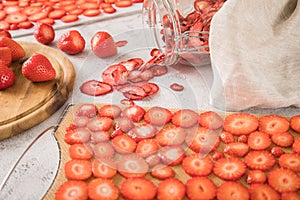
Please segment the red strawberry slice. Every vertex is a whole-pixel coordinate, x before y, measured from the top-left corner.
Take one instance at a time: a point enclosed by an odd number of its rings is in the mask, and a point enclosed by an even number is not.
[[[102,106],[99,110],[99,115],[102,117],[108,117],[112,119],[118,118],[121,113],[121,110],[119,106],[115,105],[106,105]]]
[[[258,131],[254,131],[256,132],[253,132],[249,135],[248,140],[247,142],[250,148],[254,150],[263,150],[269,148],[271,144],[272,143],[270,138],[269,135],[263,132]]]
[[[98,159],[108,158],[109,159],[113,158],[115,154],[115,151],[112,145],[108,142],[102,142],[95,144],[93,147],[94,156]]]
[[[212,173],[213,167],[213,163],[209,156],[201,157],[197,154],[190,154],[183,159],[182,163],[182,167],[185,172],[189,175],[193,177],[196,176],[207,176]]]
[[[116,85],[123,84],[127,81],[126,78],[126,77],[128,73],[127,68],[126,70],[125,66],[119,64],[115,64],[110,66],[103,71],[102,76],[103,82],[104,82],[111,85],[115,86]]]
[[[287,132],[289,128],[289,121],[285,118],[281,116],[277,115],[268,115],[261,117],[259,120],[259,130],[263,132],[267,133],[271,135],[274,133],[283,132]]]
[[[169,178],[159,183],[157,189],[157,199],[160,200],[168,199],[169,200],[174,200],[183,199],[185,195],[185,190],[186,192],[185,186],[183,182],[176,178]]]
[[[249,146],[247,144],[240,142],[235,142],[228,144],[224,147],[223,152],[235,157],[243,157],[247,154],[249,150]]]
[[[117,54],[118,51],[113,38],[112,37],[108,32],[103,31],[99,31],[94,34],[91,39],[91,46],[93,53],[97,56],[101,58],[109,57]]]
[[[86,160],[69,160],[71,161],[66,162],[64,166],[65,175],[68,179],[77,180],[86,180],[92,176],[92,164],[90,161]]]
[[[151,91],[146,94],[149,96],[151,96],[155,94],[159,91],[159,86],[156,84],[151,82],[147,82],[146,84],[146,86],[147,86],[151,87]],[[142,85],[143,89],[145,86],[145,85],[143,86]]]
[[[60,20],[65,23],[69,23],[77,21],[79,19],[78,15],[74,14],[68,14],[63,16],[62,16]]]
[[[9,68],[6,66],[0,65],[0,91],[8,88],[12,86],[13,85],[14,85],[15,80],[15,76],[13,71]]]
[[[89,145],[85,144],[72,144],[74,145],[70,145],[69,150],[69,154],[72,159],[77,160],[75,159],[82,160],[88,160],[92,158],[93,157],[93,153],[92,149]]]
[[[251,169],[256,169],[264,171],[268,170],[272,168],[276,162],[276,161],[273,155],[267,151],[263,150],[261,151],[252,151],[247,154],[244,161],[247,166]]]
[[[39,6],[27,6],[29,7],[25,7],[22,9],[22,13],[28,16],[30,16],[37,13],[41,12],[43,8]]]
[[[57,47],[64,52],[71,55],[77,54],[83,51],[85,47],[85,40],[82,36],[79,31],[75,30],[71,30],[62,34],[59,38],[57,42]]]
[[[1,67],[2,65],[6,66],[10,66],[10,65],[12,61],[12,53],[10,48],[8,47],[0,47],[0,63]]]
[[[25,52],[22,46],[14,40],[8,37],[0,37],[0,47],[9,47],[11,49],[12,55],[12,61],[17,61],[19,59],[24,57],[25,56]],[[0,27],[1,29],[1,25]]]
[[[85,94],[91,96],[99,96],[104,95],[113,91],[113,87],[110,85],[106,83],[100,81],[94,80],[90,80],[88,81],[83,83],[80,87],[80,91]]]
[[[128,42],[127,40],[121,40],[116,42],[115,43],[116,47],[121,47],[125,46]]]
[[[55,9],[57,10],[50,11],[48,15],[48,17],[55,20],[60,19],[64,16],[66,15],[66,11],[62,9]]]
[[[148,163],[149,167],[153,167],[159,164],[160,164],[160,158],[157,154],[153,154],[145,158],[145,161]]]
[[[225,156],[223,152],[219,152],[215,151],[212,155],[212,159],[215,161],[221,158],[224,158]]]
[[[284,200],[296,200],[300,199],[300,194],[296,192],[285,192],[287,193],[282,193],[281,195],[281,199]]]
[[[281,147],[287,147],[291,146],[294,142],[294,137],[291,133],[287,132],[279,132],[277,133],[273,133],[271,137],[271,138],[273,142],[274,143]]]
[[[156,187],[150,180],[143,178],[129,178],[122,182],[120,189],[122,196],[126,199],[136,200],[143,199],[154,199],[156,195],[157,192]]]
[[[206,177],[195,177],[188,180],[187,179],[186,186],[186,193],[189,199],[198,199],[200,196],[201,198],[202,199],[214,199],[216,195],[217,191],[217,187],[216,186],[212,180]]]
[[[9,31],[3,29],[2,30],[0,26],[0,36],[9,37],[7,38],[12,38],[12,37]]]
[[[126,67],[126,69],[130,72],[138,68],[141,64],[141,63],[145,62],[142,59],[138,58],[134,58],[132,59],[128,59],[130,60],[120,62],[119,64],[120,64]]]
[[[278,162],[280,166],[280,167],[292,170],[295,172],[300,172],[300,155],[296,153],[285,153],[287,154],[282,154],[279,158]]]
[[[250,195],[248,190],[247,187],[242,184],[238,182],[227,181],[227,182],[222,183],[217,189],[217,199],[220,200],[246,200],[250,199]]]
[[[175,172],[172,167],[162,164],[159,164],[155,166],[151,169],[151,176],[160,180],[162,180],[174,177],[175,176]]]
[[[246,172],[246,166],[243,161],[239,160],[238,158],[232,157],[228,157],[226,158],[222,158],[217,160],[215,163],[213,170],[214,174],[218,177],[224,180],[230,181],[234,181],[240,179]]]
[[[8,22],[4,21],[0,21],[0,29],[2,30],[6,30],[6,31],[10,29],[10,24]]]
[[[33,14],[29,16],[28,15],[28,20],[33,21],[31,22],[36,22],[41,20],[47,18],[48,14],[48,12],[40,12]]]
[[[69,180],[60,185],[58,189],[55,193],[55,199],[59,200],[76,199],[88,199],[88,184],[84,181],[79,181]]]
[[[180,145],[181,144],[185,141],[186,135],[186,133],[184,129],[180,127],[174,126],[176,125],[173,125],[162,128],[158,133],[157,133],[155,137],[160,146],[176,145]]]
[[[116,122],[114,126],[115,130],[120,130],[126,133],[134,127],[134,124],[132,120],[128,117],[122,117],[120,118],[116,121]]]
[[[154,138],[157,131],[156,127],[153,126],[149,124],[141,124],[136,126],[127,133],[131,138],[138,142],[144,139],[149,139]]]
[[[199,116],[195,111],[188,109],[181,109],[183,110],[179,110],[174,113],[172,119],[172,123],[177,126],[179,126],[183,128],[189,128],[195,126],[198,122]]]
[[[98,131],[107,131],[112,127],[112,123],[113,123],[112,119],[107,117],[98,117],[91,119],[87,125],[88,129],[90,129],[90,130],[95,132]]]
[[[35,25],[31,22],[29,21],[25,21],[23,22],[22,22],[17,25],[19,27],[17,28],[25,29],[29,29],[33,27]]]
[[[112,180],[97,178],[88,183],[88,194],[89,198],[94,199],[104,199],[117,200],[119,197],[119,192],[120,194],[118,187],[114,184]]]
[[[273,156],[275,157],[279,157],[283,154],[285,153],[282,148],[275,146],[273,146],[270,151]]]
[[[282,193],[285,192],[295,192],[299,190],[300,188],[300,177],[294,172],[288,169],[278,168],[276,168],[269,172],[268,177],[268,181],[269,185],[275,189],[277,191]]]
[[[144,116],[144,119],[146,122],[155,126],[162,126],[170,122],[172,118],[172,113],[168,109],[156,106],[152,107],[148,110],[146,112]]]
[[[152,139],[145,139],[138,142],[136,149],[136,153],[141,156],[144,157],[144,158],[149,156],[157,152],[159,148],[159,146],[156,140]]]
[[[123,86],[120,88],[118,88],[118,91],[122,92],[126,98],[133,100],[140,100],[144,98],[147,94],[143,88],[136,85],[130,84],[128,85]]]
[[[145,112],[144,108],[141,108],[143,107],[136,105],[132,105],[134,106],[129,106],[124,109],[121,114],[122,117],[126,117],[130,118],[133,122],[138,122],[142,120],[144,116]]]
[[[248,139],[248,135],[241,135],[239,136],[238,136],[237,140],[238,142],[247,143]]]
[[[75,127],[86,127],[87,123],[89,122],[89,118],[86,116],[81,116],[79,117],[75,117],[74,121]]]
[[[23,22],[27,20],[27,16],[24,14],[17,12],[13,12],[15,13],[11,13],[6,16],[5,21],[6,21],[11,24],[17,24]]]
[[[101,11],[98,9],[90,9],[88,10],[84,10],[82,14],[87,17],[93,17],[97,16],[101,14]]]
[[[73,144],[79,144],[88,142],[90,139],[91,134],[90,131],[85,128],[78,128],[74,129],[67,131],[64,137],[64,141],[68,144],[72,145]]]
[[[123,8],[124,7],[128,7],[132,6],[133,2],[130,0],[124,0],[120,1],[116,1],[115,3],[115,6]]]
[[[113,178],[117,173],[116,167],[116,163],[111,159],[106,158],[102,158],[100,159],[95,159],[92,164],[92,167],[93,175],[98,178],[109,179]]]
[[[295,131],[298,133],[300,133],[300,115],[296,115],[296,116],[291,117],[290,122],[290,127]]]
[[[258,128],[258,120],[254,115],[246,113],[234,113],[225,117],[223,126],[224,130],[231,133],[235,135],[244,135],[249,134],[254,131]]]
[[[115,149],[118,153],[123,154],[133,153],[135,150],[137,145],[134,139],[133,139],[127,135],[120,135],[115,137],[110,141]]]
[[[235,141],[235,139],[232,133],[224,131],[220,134],[220,139],[223,143],[227,144],[231,143]]]
[[[260,170],[251,170],[247,175],[246,182],[249,184],[262,184],[266,182],[267,180],[267,176],[265,172]]]
[[[149,169],[149,167],[146,161],[140,156],[136,154],[126,154],[128,155],[123,155],[117,162],[117,168],[119,173],[126,178],[137,177],[144,177],[147,173]]]
[[[293,152],[298,153],[300,153],[300,137],[296,139],[293,144],[292,147]]]
[[[163,163],[167,165],[173,166],[177,166],[177,165],[181,164],[182,161],[185,157],[185,153],[182,147],[180,146],[164,146],[166,147],[162,147],[159,152],[158,155]]]
[[[111,14],[116,12],[117,11],[114,7],[110,6],[112,7],[104,7],[102,8],[104,13]],[[115,46],[120,47],[118,45]]]
[[[250,195],[250,199],[254,199],[258,200],[265,199],[280,200],[280,194],[269,185],[267,184],[253,184],[252,186],[251,184],[249,191]]]
[[[105,142],[109,141],[110,137],[110,133],[107,131],[94,131],[96,132],[92,132],[91,135],[91,142],[94,144],[96,144],[100,142]]]
[[[205,128],[214,129],[214,130],[222,127],[223,125],[223,120],[221,116],[215,112],[213,111],[208,111],[201,113],[199,116],[199,124]]]
[[[36,40],[40,43],[44,44],[48,44],[52,42],[54,40],[55,36],[55,34],[53,26],[51,25],[46,24],[42,23],[37,23],[36,27],[34,31],[34,36]]]
[[[79,116],[86,116],[90,118],[91,118],[95,117],[98,113],[98,109],[97,108],[94,104],[90,104],[86,103],[87,104],[83,104],[78,107],[76,111],[76,115]]]
[[[24,77],[33,82],[42,82],[51,80],[55,79],[56,75],[56,72],[51,63],[47,57],[43,55],[38,53],[34,53],[31,57],[26,60],[22,65],[22,73]]]

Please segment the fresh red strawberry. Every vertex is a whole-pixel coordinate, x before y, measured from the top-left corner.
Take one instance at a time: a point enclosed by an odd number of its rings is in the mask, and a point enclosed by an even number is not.
[[[281,193],[281,200],[299,200],[300,198],[300,194],[296,192],[283,192],[285,193]]]
[[[212,173],[213,167],[213,163],[209,156],[201,157],[197,154],[190,154],[183,159],[182,163],[182,167],[185,172],[189,175],[193,177],[194,176],[207,176]]]
[[[249,184],[262,184],[266,182],[267,180],[267,176],[265,172],[260,170],[253,170],[249,171],[249,172],[247,176],[246,181]]]
[[[96,144],[95,144],[93,148],[94,156],[99,159],[106,158],[113,158],[115,154],[115,151],[112,145],[108,142],[101,142]]]
[[[140,156],[136,154],[126,154],[128,155],[123,155],[117,162],[117,168],[119,173],[126,178],[135,177],[143,177],[147,174],[149,167],[146,161]]]
[[[113,130],[110,135],[110,138],[114,138],[118,136],[125,134],[124,133],[122,130],[118,129],[114,130]]]
[[[300,172],[300,155],[296,153],[285,153],[287,154],[282,154],[279,158],[278,162],[280,166],[280,167],[289,169],[294,171],[295,172]]]
[[[92,167],[93,175],[98,178],[109,179],[113,178],[117,173],[116,167],[116,163],[111,159],[106,158],[102,158],[100,159],[95,159],[92,164]]]
[[[24,57],[25,56],[25,52],[23,48],[19,43],[12,39],[8,37],[0,37],[0,47],[9,47],[11,49],[12,55],[12,61],[17,61],[19,59]]]
[[[91,135],[91,142],[94,144],[96,144],[100,142],[106,142],[110,140],[110,133],[107,131],[94,131],[96,132],[92,132]]]
[[[127,134],[136,141],[138,142],[144,139],[149,139],[154,138],[157,131],[157,129],[153,126],[149,124],[141,124],[134,127],[134,128],[130,130]]]
[[[53,26],[48,24],[42,23],[37,23],[36,27],[34,31],[34,36],[36,40],[40,43],[44,44],[48,44],[52,42],[54,40],[55,36],[55,32]]]
[[[113,123],[112,119],[107,117],[98,117],[91,119],[87,125],[88,129],[90,129],[90,130],[95,132],[98,131],[107,131],[112,127],[112,123]]]
[[[56,75],[56,72],[50,61],[47,57],[42,54],[37,53],[33,53],[22,65],[22,73],[24,77],[33,82],[42,82],[51,80],[55,79]]]
[[[92,149],[89,145],[85,144],[72,144],[74,145],[70,145],[69,150],[69,154],[72,159],[87,160],[91,159],[93,157],[93,153]]]
[[[9,31],[7,30],[0,29],[0,38],[2,36],[12,38],[12,37]]]
[[[118,118],[121,113],[121,110],[119,106],[115,105],[106,105],[102,106],[99,110],[99,112],[100,116],[104,117],[108,117],[112,119]]]
[[[100,81],[94,80],[89,80],[85,82],[80,86],[80,91],[85,94],[91,96],[99,96],[104,95],[113,91],[113,87],[110,85],[106,83]]]
[[[88,195],[90,199],[112,200],[117,200],[119,197],[120,193],[118,187],[114,184],[112,180],[97,178],[92,180],[88,183]]]
[[[82,36],[79,31],[75,30],[71,30],[66,32],[60,36],[57,42],[57,47],[64,52],[71,55],[77,54],[83,51],[85,47],[85,40]]]
[[[235,157],[243,157],[247,154],[249,150],[249,146],[247,144],[240,142],[232,142],[234,143],[230,143],[225,146],[223,152]]]
[[[84,181],[79,181],[69,180],[60,185],[58,189],[55,193],[55,200],[65,200],[76,199],[87,200],[88,198],[88,184]]]
[[[250,195],[247,187],[242,184],[238,182],[227,181],[227,182],[222,183],[217,189],[217,199],[220,200],[248,200],[250,199]]]
[[[298,133],[300,133],[300,115],[297,115],[290,118],[290,127],[295,131]]]
[[[273,156],[275,157],[279,157],[283,154],[285,153],[282,148],[275,146],[273,146],[270,151]]]
[[[134,127],[134,123],[133,122],[130,118],[126,117],[122,117],[118,119],[117,120],[114,126],[115,128],[115,130],[120,130],[126,133]]]
[[[160,164],[161,161],[159,156],[157,155],[159,154],[151,154],[151,155],[145,158],[145,161],[148,163],[149,167],[154,167],[156,165]]]
[[[157,189],[157,199],[160,200],[167,200],[165,199],[172,200],[179,200],[184,198],[186,189],[185,190],[185,186],[183,182],[176,178],[171,178],[164,180],[159,183]]]
[[[244,161],[247,166],[251,169],[256,169],[264,171],[269,170],[273,167],[276,162],[275,157],[270,153],[267,151],[263,150],[261,151],[252,151],[248,153],[245,157]]]
[[[75,127],[86,127],[87,123],[89,122],[89,118],[86,116],[82,116],[78,117],[79,116],[75,117],[74,121]]]
[[[91,134],[90,131],[85,128],[77,128],[66,132],[65,136],[64,137],[64,141],[68,144],[72,145],[73,144],[79,144],[88,142],[90,139]]]
[[[125,66],[124,66],[120,64],[114,64],[105,69],[102,73],[102,77],[103,81],[104,82],[113,86],[114,86],[126,83],[127,81],[128,71]]]
[[[150,156],[152,154],[156,153],[158,151],[159,147],[157,142],[155,141],[157,140],[151,139],[146,139],[139,141],[136,148],[136,153],[141,156],[145,158],[146,157]]]
[[[164,164],[172,166],[176,166],[180,164],[182,164],[181,163],[185,156],[185,153],[182,147],[180,146],[164,146],[166,147],[162,147],[159,152],[158,155]]]
[[[162,164],[159,164],[155,166],[151,169],[151,173],[152,177],[162,180],[174,177],[175,176],[175,172],[172,167]]]
[[[112,37],[108,32],[103,31],[99,31],[94,34],[91,39],[91,46],[92,50],[97,57],[103,58],[111,56],[116,55],[118,51],[113,38]]]
[[[86,116],[90,118],[94,117],[98,114],[98,110],[96,106],[94,104],[90,104],[86,103],[87,104],[83,104],[78,107],[76,111],[76,116]]]
[[[194,177],[186,181],[186,194],[189,199],[214,199],[216,195],[217,191],[217,188],[213,181],[209,178],[207,177]]]
[[[293,152],[298,153],[300,154],[300,137],[296,139],[293,144],[292,147]]]
[[[188,109],[181,109],[183,110],[179,110],[174,113],[173,114],[172,119],[171,119],[173,124],[177,126],[179,126],[183,128],[189,128],[194,126],[198,123],[199,117],[199,116],[195,111]]]
[[[19,12],[12,12],[14,13],[10,13],[6,16],[5,21],[6,21],[10,24],[18,24],[27,20],[27,16],[26,15]]]
[[[222,131],[222,133],[220,135],[220,139],[223,143],[227,144],[231,143],[235,141],[235,139],[233,135],[234,134],[229,133],[231,132]]]
[[[118,153],[123,154],[133,153],[135,150],[137,146],[137,145],[134,139],[133,139],[127,135],[119,135],[121,136],[117,136],[112,139],[111,142],[114,148]]]
[[[170,125],[172,126],[167,126],[163,128],[159,131],[158,132],[155,137],[160,146],[176,145],[180,145],[181,144],[185,141],[186,133],[184,129],[180,127],[174,126],[176,125]]]
[[[240,179],[246,172],[246,166],[244,163],[244,162],[237,158],[233,157],[227,157],[229,158],[224,158],[218,159],[215,163],[213,170],[214,174],[218,177],[224,180],[227,180],[232,181]]]
[[[10,87],[14,84],[15,80],[15,76],[13,71],[9,68],[6,66],[1,66],[0,64],[0,91],[6,89]]]
[[[12,61],[12,53],[10,48],[8,47],[0,47],[0,65],[9,66],[10,66],[10,65]]]
[[[127,117],[131,119],[132,121],[137,122],[141,121],[143,119],[145,112],[144,108],[141,108],[143,107],[136,105],[132,105],[134,106],[129,106],[124,109],[121,114],[123,118],[124,117]]]
[[[285,192],[295,192],[299,190],[300,188],[300,177],[294,172],[288,169],[278,168],[276,168],[269,172],[268,177],[268,181],[269,185],[275,189],[277,191],[282,193]]]
[[[238,136],[237,140],[238,142],[247,143],[248,139],[248,135],[241,135],[239,136]]]
[[[254,150],[263,150],[269,148],[271,144],[272,143],[270,138],[268,134],[263,132],[258,131],[254,131],[256,132],[253,132],[249,135],[248,140],[247,142],[250,148]]]
[[[223,125],[223,120],[221,116],[215,112],[213,111],[205,111],[207,112],[200,113],[199,117],[199,121],[200,125],[206,128],[210,129],[214,129],[214,130],[222,127]]]
[[[289,128],[289,121],[285,118],[281,116],[277,115],[265,115],[259,119],[259,130],[263,132],[267,133],[271,135],[274,133],[276,133],[287,132]]]
[[[223,152],[220,152],[216,151],[212,154],[212,158],[215,162],[216,161],[221,158],[224,158],[225,156]]]
[[[68,179],[75,180],[86,180],[92,176],[92,164],[90,161],[86,160],[70,160],[66,162],[64,166],[65,175]]]
[[[168,109],[156,106],[154,107],[153,107],[148,110],[147,111],[144,116],[144,120],[148,123],[157,126],[162,126],[170,122],[172,118],[172,114]]]
[[[277,145],[281,147],[287,147],[292,146],[292,145],[294,142],[294,137],[291,133],[287,132],[276,132],[278,133],[273,133],[271,137],[272,141]]]
[[[188,133],[186,138],[185,141],[186,143],[194,152],[199,153],[202,155],[205,155],[210,152],[216,149],[220,143],[218,134],[212,130],[202,127],[198,126],[195,130],[190,133]]]
[[[122,182],[120,189],[122,195],[124,199],[137,200],[143,199],[146,200],[152,200],[156,196],[157,190],[155,185],[150,180],[143,178],[128,178]]]
[[[274,200],[280,200],[280,194],[269,185],[267,184],[253,184],[252,186],[251,184],[249,191],[250,195],[250,199],[261,200],[267,200],[265,199]]]
[[[234,113],[225,117],[223,126],[224,130],[231,133],[235,135],[244,135],[249,134],[254,131],[258,128],[258,120],[254,115],[246,113]]]

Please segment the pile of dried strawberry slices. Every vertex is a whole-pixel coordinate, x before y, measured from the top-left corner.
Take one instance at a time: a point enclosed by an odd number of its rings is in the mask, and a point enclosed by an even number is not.
[[[268,199],[300,199],[300,174],[300,114],[288,118],[274,114],[259,116],[247,113],[229,113],[223,114],[212,111],[196,111],[189,109],[169,109],[158,106],[147,108],[136,105],[127,106],[95,104],[86,103],[75,106],[71,115],[72,120],[62,127],[62,140],[68,149],[66,161],[61,172],[65,178],[55,193],[56,199],[156,199],[217,199],[221,200]]]

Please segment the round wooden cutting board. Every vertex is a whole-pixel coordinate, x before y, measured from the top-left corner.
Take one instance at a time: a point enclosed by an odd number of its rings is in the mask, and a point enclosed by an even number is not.
[[[51,47],[36,43],[22,41],[18,41],[22,46],[26,53],[24,58],[12,64],[10,68],[14,71],[16,77],[14,86],[0,92],[0,140],[1,140],[11,137],[24,131],[40,123],[51,116],[55,112],[65,103],[72,93],[76,75],[72,64],[68,58],[61,52]],[[34,53],[40,53],[44,55],[49,59],[56,71],[56,76],[55,80],[38,83],[34,83],[28,80],[22,75],[21,70],[22,63]]]

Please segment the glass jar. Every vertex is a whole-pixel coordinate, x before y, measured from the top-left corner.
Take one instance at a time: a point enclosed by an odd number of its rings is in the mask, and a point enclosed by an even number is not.
[[[210,23],[213,15],[219,10],[225,1],[226,0],[144,0],[143,7],[143,21],[147,28],[150,28],[152,33],[152,40],[154,40],[158,49],[165,53],[164,64],[167,65],[173,65],[180,61],[185,64],[197,66],[205,65],[210,63],[209,48],[208,44]]]

